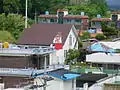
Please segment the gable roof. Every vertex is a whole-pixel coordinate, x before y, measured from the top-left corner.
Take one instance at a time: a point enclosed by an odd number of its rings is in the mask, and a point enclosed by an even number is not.
[[[71,24],[36,24],[32,25],[32,26],[33,27],[25,29],[18,40],[18,44],[25,45],[48,45],[52,44],[54,38],[58,32],[61,32],[62,34],[62,40],[63,44],[64,44],[69,33],[73,25]]]

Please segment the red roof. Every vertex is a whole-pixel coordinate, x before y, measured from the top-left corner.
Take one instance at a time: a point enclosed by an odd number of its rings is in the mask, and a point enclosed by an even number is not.
[[[120,12],[112,12],[112,14],[120,14]]]
[[[86,16],[76,15],[67,15],[63,17],[66,19],[88,19],[90,17]],[[41,15],[38,17],[43,18],[57,18],[57,15]]]
[[[43,18],[57,18],[57,16],[55,15],[41,15],[38,17]]]
[[[99,22],[106,21],[113,21],[109,18],[94,18],[90,21],[101,21]]]
[[[86,16],[76,15],[68,15],[64,16],[64,18],[73,19],[88,19],[90,17]]]

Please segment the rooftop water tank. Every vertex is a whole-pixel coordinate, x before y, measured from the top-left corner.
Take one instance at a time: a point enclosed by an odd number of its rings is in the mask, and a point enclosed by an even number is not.
[[[99,14],[97,14],[97,18],[101,18],[101,15]]]
[[[49,15],[49,11],[45,11],[45,15]]]
[[[85,13],[83,12],[81,12],[81,16],[84,16]]]

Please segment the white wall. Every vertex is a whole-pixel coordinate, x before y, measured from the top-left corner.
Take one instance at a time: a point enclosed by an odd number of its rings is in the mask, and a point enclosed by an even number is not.
[[[120,14],[118,14],[118,20],[120,20]]]
[[[50,65],[55,64],[59,64],[57,63],[62,64],[64,64],[65,57],[64,56],[64,50],[68,50],[67,51],[70,49],[74,49],[72,48],[78,49],[78,42],[77,45],[76,42],[77,40],[75,34],[72,29],[72,27],[67,37],[66,41],[63,46],[63,49],[59,50],[58,50],[55,52],[51,54],[50,55]],[[69,45],[69,38],[71,34],[72,38],[72,46]],[[73,25],[73,29],[76,29],[74,27]],[[75,43],[76,45],[76,46],[75,48]]]
[[[92,54],[86,55],[86,62],[99,63],[109,63],[116,64],[120,63],[120,54],[108,54],[108,55],[104,53],[96,53]]]
[[[73,49],[74,47],[77,49],[78,49],[78,42],[76,46],[76,47],[75,46],[77,38],[76,38],[75,34],[72,29],[71,27],[71,29],[68,36],[67,37],[66,41],[63,46],[63,49],[55,51],[57,52],[55,53],[50,54],[50,65],[54,64],[58,64],[59,61],[59,64],[64,64],[65,57],[64,56],[64,50],[68,50],[67,51],[70,49]],[[72,46],[69,45],[69,38],[71,34],[72,38]],[[73,25],[73,29],[76,29],[74,27]]]
[[[47,81],[47,86],[46,90],[76,90],[76,79],[74,79],[74,84],[73,82],[74,86],[74,89],[72,89],[72,80],[64,81],[60,79],[56,78],[53,79],[55,80]],[[41,79],[36,78],[34,81],[34,83],[35,85],[37,81],[37,85],[41,85],[43,83],[41,82],[45,82]],[[43,87],[39,88],[36,90],[43,90]]]
[[[76,79],[72,80],[64,81],[64,90],[76,90]]]

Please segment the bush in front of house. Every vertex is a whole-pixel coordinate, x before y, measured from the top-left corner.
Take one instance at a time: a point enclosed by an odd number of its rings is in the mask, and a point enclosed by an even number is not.
[[[103,34],[97,34],[95,38],[98,40],[102,40],[106,39],[106,36]]]

